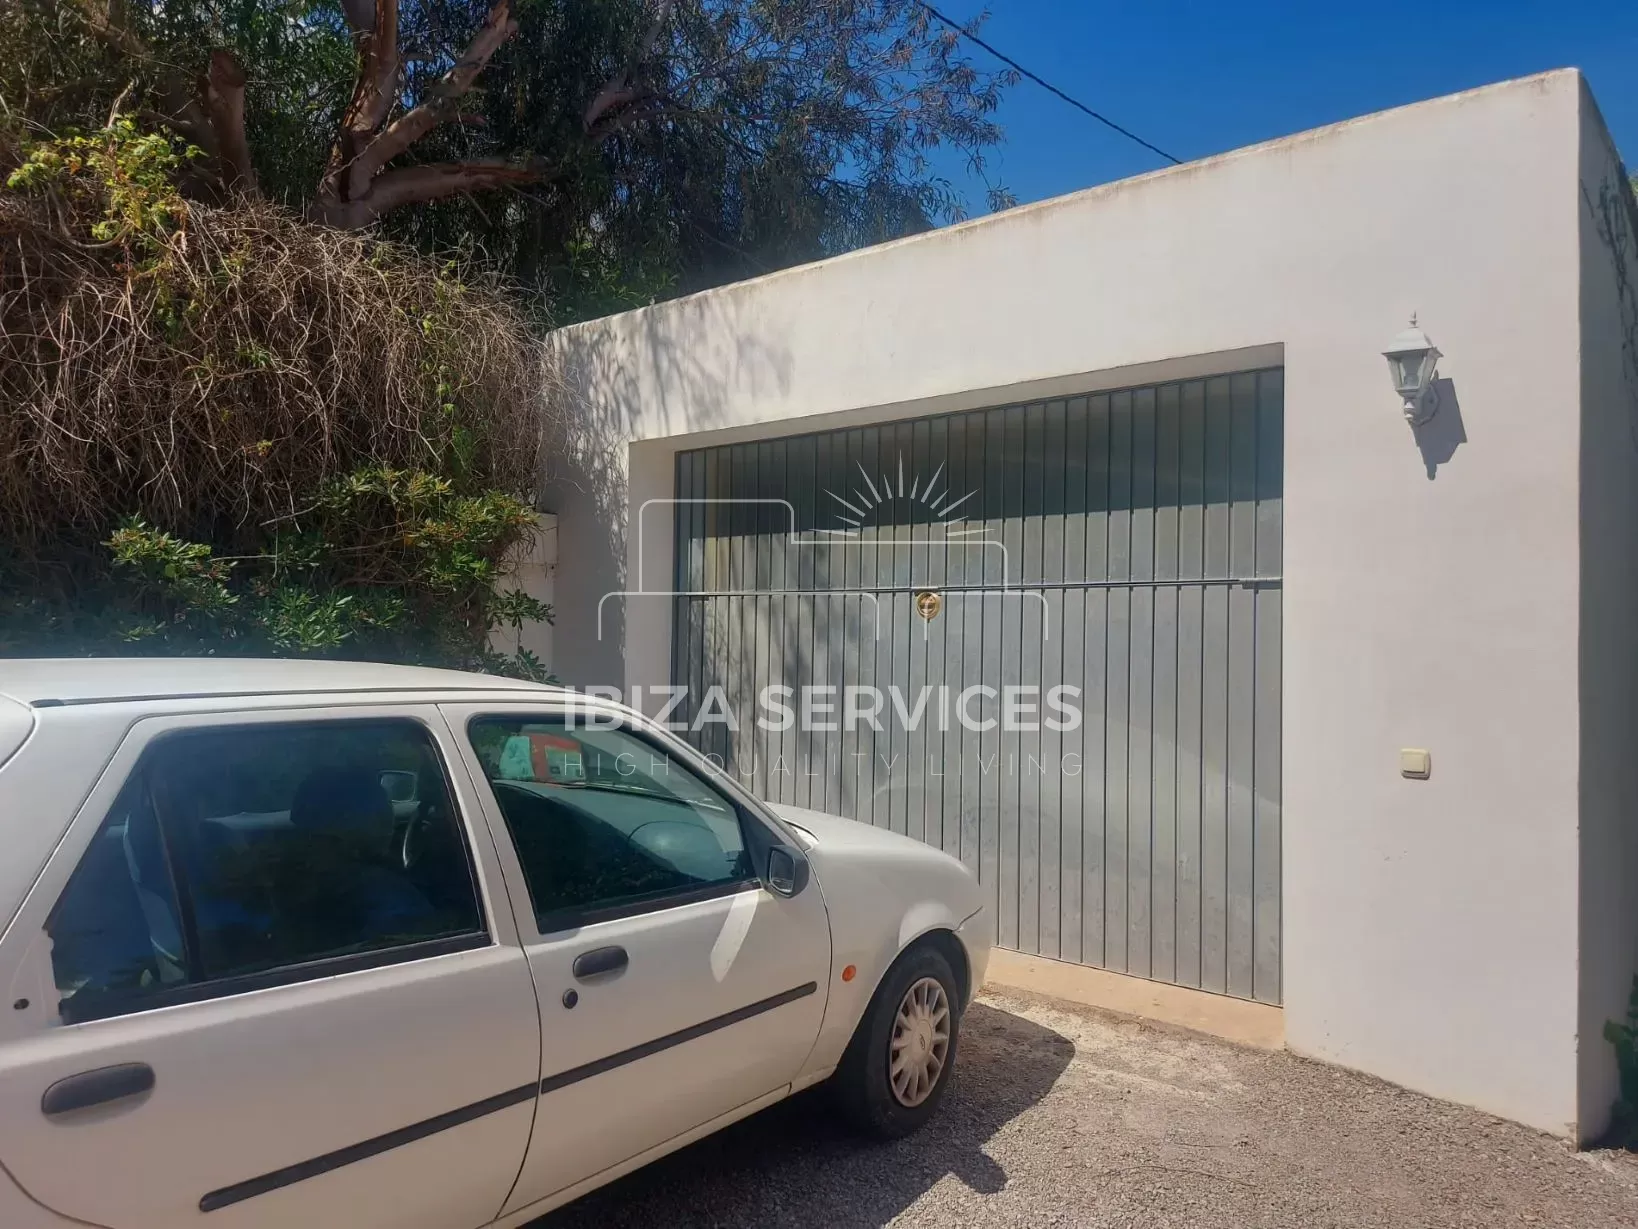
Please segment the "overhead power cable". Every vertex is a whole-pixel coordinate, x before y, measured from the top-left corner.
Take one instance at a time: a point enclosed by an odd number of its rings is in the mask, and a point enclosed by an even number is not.
[[[918,5],[935,19],[965,39],[984,50],[1028,79],[1105,126],[1175,165],[1181,165],[1181,160],[1064,92],[978,36],[968,31],[965,27],[924,0],[917,0]]]

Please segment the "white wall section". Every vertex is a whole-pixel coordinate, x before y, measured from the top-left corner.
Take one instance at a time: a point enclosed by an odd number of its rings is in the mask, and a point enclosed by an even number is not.
[[[1638,217],[1622,166],[1589,91],[1583,89],[1579,188],[1581,272],[1580,648],[1578,673],[1580,684],[1580,1122],[1583,1138],[1595,1138],[1606,1126],[1617,1080],[1613,1047],[1601,1036],[1605,1021],[1623,1018],[1638,959]]]
[[[671,588],[670,510],[652,506],[638,535],[636,509],[670,494],[679,448],[1227,371],[1282,361],[1285,369],[1284,998],[1291,1048],[1567,1136],[1598,1130],[1615,1090],[1598,1031],[1638,961],[1634,628],[1638,621],[1638,454],[1633,453],[1632,266],[1612,264],[1587,201],[1615,173],[1606,138],[1577,73],[1565,70],[1373,116],[563,331],[553,338],[584,424],[545,492],[561,523],[554,666],[568,683],[663,683],[669,679],[670,599],[609,598],[598,638],[598,599],[611,590]],[[1440,413],[1417,432],[1405,424],[1380,351],[1414,311],[1443,353]],[[1400,777],[1399,748],[1431,749],[1430,780]]]

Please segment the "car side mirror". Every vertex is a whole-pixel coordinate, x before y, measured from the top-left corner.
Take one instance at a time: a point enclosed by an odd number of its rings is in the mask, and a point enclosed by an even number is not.
[[[793,897],[802,891],[808,883],[810,875],[809,863],[804,852],[794,846],[779,844],[771,847],[768,852],[765,885],[771,892],[784,897]]]

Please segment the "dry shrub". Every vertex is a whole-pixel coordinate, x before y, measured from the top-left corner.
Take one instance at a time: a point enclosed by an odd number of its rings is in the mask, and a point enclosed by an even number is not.
[[[24,551],[68,533],[103,536],[120,518],[134,514],[221,547],[253,543],[271,523],[294,516],[327,478],[367,464],[445,474],[465,489],[532,490],[548,405],[538,348],[527,318],[497,287],[377,239],[305,224],[269,206],[215,209],[192,205],[170,224],[99,240],[90,237],[109,204],[51,191],[0,193],[0,541]]]
[[[486,647],[491,630],[551,615],[527,594],[502,592],[507,560],[534,532],[531,500],[554,397],[530,320],[498,284],[377,239],[306,224],[264,204],[217,209],[185,203],[178,191],[190,152],[118,115],[102,130],[8,148],[0,138],[0,449],[0,652],[308,653],[471,665],[539,676],[545,667],[523,652],[505,658]]]

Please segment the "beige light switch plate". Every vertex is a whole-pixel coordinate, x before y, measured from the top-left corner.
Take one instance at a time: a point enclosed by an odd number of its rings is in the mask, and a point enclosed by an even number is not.
[[[1429,750],[1417,748],[1402,748],[1400,752],[1400,770],[1403,777],[1410,779],[1425,780],[1431,776],[1431,758]]]

